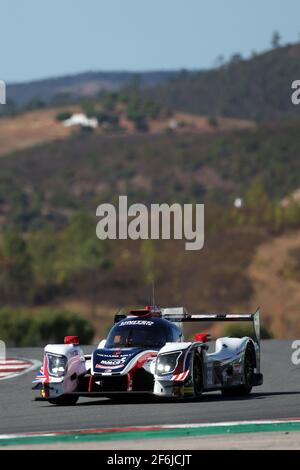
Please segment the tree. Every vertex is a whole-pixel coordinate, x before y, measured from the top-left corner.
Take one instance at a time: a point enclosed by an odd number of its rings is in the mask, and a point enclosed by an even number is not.
[[[274,229],[276,233],[280,232],[282,229],[284,225],[284,213],[283,209],[280,204],[280,202],[276,202],[274,206],[274,216],[273,214],[274,222]]]
[[[80,335],[80,339],[83,344],[90,344],[93,338],[94,334],[93,328],[89,320],[73,312],[59,308],[51,307],[35,312],[29,310],[13,308],[6,306],[0,309],[0,337],[10,346],[18,347],[35,346],[41,346],[51,342],[56,343],[61,343],[63,339],[64,335]]]
[[[89,100],[84,100],[86,101],[81,102],[81,108],[84,113],[87,117],[91,118],[95,116],[96,113],[94,104],[93,102]]]
[[[31,289],[33,277],[31,258],[28,250],[27,243],[18,233],[9,233],[4,236],[2,251],[2,258],[0,264],[0,279],[1,287],[4,297],[12,301],[16,301],[28,299]]]
[[[232,55],[230,59],[230,63],[232,64],[236,64],[240,63],[243,59],[241,54],[240,53],[236,53]]]
[[[58,257],[58,248],[61,238],[50,227],[46,230],[38,231],[30,236],[29,250],[32,261],[33,271],[39,291],[42,295],[44,290],[49,290],[58,283],[58,275],[57,271]]]
[[[25,108],[27,111],[31,111],[45,108],[46,106],[46,105],[44,101],[37,97],[36,97],[32,99],[26,104]]]
[[[127,108],[126,113],[128,120],[132,121],[135,125],[136,130],[141,131],[147,131],[148,129],[148,125],[146,119],[146,113],[143,104],[140,100],[135,98],[131,100],[128,104]]]
[[[217,129],[219,125],[219,121],[218,121],[217,117],[216,117],[212,115],[208,117],[208,122],[209,126],[215,129]]]
[[[139,131],[143,132],[147,132],[149,128],[148,124],[145,118],[138,118],[140,119],[136,119],[134,123],[135,125],[136,130]]]
[[[293,199],[291,199],[288,204],[286,208],[285,206],[284,213],[284,217],[286,224],[290,227],[295,227],[299,226],[300,220],[300,207],[298,203]]]
[[[116,105],[118,101],[118,94],[114,92],[110,93],[108,93],[104,98],[102,104],[103,110],[106,111],[111,112],[115,111]]]
[[[62,239],[57,252],[57,276],[60,283],[63,283],[81,271],[88,270],[94,268],[106,268],[110,266],[110,260],[108,250],[108,245],[103,241],[98,240],[95,234],[95,226],[93,220],[84,212],[78,212],[72,219],[70,223],[66,228],[63,234]]]
[[[264,189],[263,183],[260,177],[255,177],[251,183],[246,195],[246,209],[249,214],[249,222],[254,225],[258,225],[264,223],[268,223],[272,221],[273,215],[273,206],[269,198]]]
[[[149,239],[150,240],[143,240],[141,246],[141,253],[143,265],[145,284],[148,285],[152,285],[157,280],[159,273],[157,263],[158,262],[157,257],[157,251],[153,240]]]
[[[278,31],[274,31],[272,36],[271,43],[272,47],[275,49],[279,47],[280,47],[281,41],[281,36],[279,32]]]
[[[215,60],[215,61],[214,65],[218,68],[223,66],[225,62],[225,58],[224,55],[220,54],[220,56],[219,54]]]
[[[134,74],[130,82],[129,88],[135,93],[139,93],[141,86],[141,76],[138,74]]]

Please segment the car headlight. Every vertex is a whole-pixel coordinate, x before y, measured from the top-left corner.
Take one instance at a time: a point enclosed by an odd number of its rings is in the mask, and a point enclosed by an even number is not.
[[[159,375],[169,374],[173,372],[177,368],[179,356],[183,353],[181,351],[174,353],[170,353],[159,355],[158,355],[156,363],[156,374]]]
[[[47,352],[47,356],[48,364],[49,374],[56,377],[61,377],[65,375],[67,368],[67,358],[64,356],[56,355],[48,353]]]

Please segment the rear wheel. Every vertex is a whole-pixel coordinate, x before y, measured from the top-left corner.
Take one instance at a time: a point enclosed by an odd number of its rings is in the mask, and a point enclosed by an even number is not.
[[[50,399],[49,402],[54,405],[61,406],[72,406],[76,404],[79,398],[78,396],[74,395],[62,395],[58,397],[53,399]]]
[[[194,396],[199,398],[202,394],[203,388],[203,379],[202,366],[202,362],[200,357],[197,353],[194,357],[193,364],[193,380]]]
[[[244,383],[241,385],[222,389],[223,396],[245,396],[251,393],[254,375],[255,362],[254,355],[252,349],[248,346],[245,353],[244,362]]]

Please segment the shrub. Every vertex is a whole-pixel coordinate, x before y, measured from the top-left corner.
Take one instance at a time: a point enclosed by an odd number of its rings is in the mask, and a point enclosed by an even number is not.
[[[56,115],[56,120],[60,122],[64,121],[68,119],[72,116],[72,113],[68,111],[64,111],[59,113]]]
[[[25,105],[24,109],[27,111],[32,111],[36,110],[43,109],[46,107],[46,103],[44,101],[37,97],[36,97],[32,99]]]
[[[118,101],[118,94],[114,92],[110,93],[108,93],[104,98],[102,104],[102,106],[105,111],[114,111],[117,103]]]
[[[8,307],[0,308],[0,338],[9,346],[26,346],[30,345],[30,341],[27,341],[27,338],[31,336],[30,329],[31,331],[31,325],[29,321],[28,315],[24,312],[18,311],[12,308]],[[32,345],[36,345],[33,342]]]
[[[95,104],[93,101],[89,100],[86,100],[81,103],[81,108],[84,114],[86,114],[87,117],[91,118],[95,116],[96,112],[95,108]]]
[[[84,125],[80,125],[80,135],[92,134],[94,132],[94,128],[93,128],[90,126]]]
[[[50,342],[62,342],[65,335],[79,335],[82,343],[88,344],[93,339],[93,329],[89,321],[77,314],[63,309],[59,309],[48,307],[40,312],[39,314],[34,317],[33,328],[36,335],[36,340],[40,344]]]
[[[144,132],[148,132],[149,128],[147,121],[143,118],[139,119],[138,118],[135,122],[135,128],[137,131]]]
[[[88,320],[75,313],[62,309],[50,307],[35,313],[25,310],[16,310],[9,307],[5,307],[0,310],[0,337],[7,345],[20,347],[29,346],[42,346],[48,343],[62,343],[65,335],[79,335],[81,343],[87,344],[90,343],[93,337],[93,328]]]
[[[99,124],[108,124],[112,126],[118,126],[119,124],[119,116],[116,114],[104,112],[100,112],[96,114],[96,118],[97,118]]]
[[[210,127],[214,128],[218,128],[219,124],[219,123],[218,119],[214,116],[209,116],[208,119],[208,123]]]
[[[18,301],[22,299],[30,297],[30,293],[32,285],[33,276],[32,269],[32,260],[28,250],[28,245],[21,235],[11,232],[7,232],[3,238],[0,254],[0,294],[2,299]]]

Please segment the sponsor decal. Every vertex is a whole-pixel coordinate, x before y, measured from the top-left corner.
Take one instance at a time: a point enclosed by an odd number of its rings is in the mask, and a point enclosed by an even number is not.
[[[112,353],[112,356],[115,357],[124,356],[128,356],[125,354],[123,355],[121,351],[116,351]]]
[[[184,381],[186,378],[189,372],[190,371],[185,371],[185,372],[178,374],[172,376],[172,381]]]
[[[122,365],[118,365],[114,366],[110,365],[96,364],[95,367],[95,369],[105,369],[107,373],[108,372],[109,372],[113,369],[119,369],[123,364]]]
[[[121,356],[125,358],[133,356],[136,353],[126,353],[121,352],[116,355],[115,353],[107,354],[108,353],[104,353],[100,352],[102,353],[97,353],[97,357],[98,356],[102,358],[115,358],[116,356],[119,357]]]
[[[98,363],[94,365],[94,369],[105,369],[105,373],[112,369],[118,369],[123,368],[122,371],[124,373],[131,371],[137,368],[143,367],[146,362],[151,362],[152,359],[157,356],[157,351],[147,351],[145,352],[141,352],[137,354],[130,354],[129,357],[123,357],[119,359],[103,360],[100,359]]]
[[[151,321],[141,320],[125,320],[127,321],[123,321],[118,325],[123,326],[140,325],[147,326],[151,326],[155,323]]]
[[[126,358],[120,358],[122,359],[112,360],[101,360],[100,363],[104,365],[121,365],[125,363],[126,362]]]

